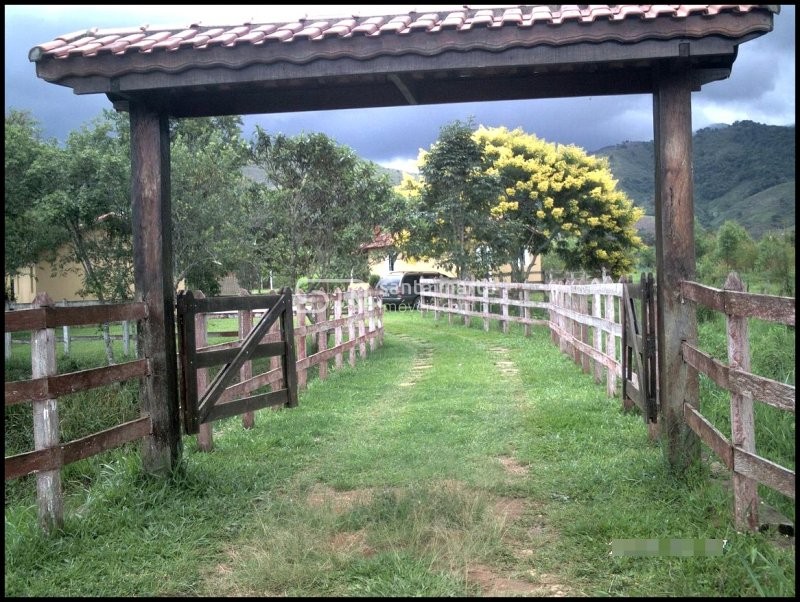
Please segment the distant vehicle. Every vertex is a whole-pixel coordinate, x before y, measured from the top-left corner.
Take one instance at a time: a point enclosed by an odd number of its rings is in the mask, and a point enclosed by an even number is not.
[[[395,271],[388,274],[380,279],[375,287],[384,307],[398,310],[401,306],[419,309],[421,302],[421,295],[425,292],[421,289],[420,278],[437,278],[448,279],[446,275],[433,271]]]

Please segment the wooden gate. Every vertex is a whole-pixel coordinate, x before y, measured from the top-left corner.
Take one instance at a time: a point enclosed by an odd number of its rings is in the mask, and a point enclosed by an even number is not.
[[[656,424],[658,415],[656,320],[656,305],[655,284],[652,273],[646,275],[641,273],[640,284],[623,283],[622,326],[622,371],[623,375],[622,394],[623,403],[627,409],[635,404],[640,410],[646,422]],[[634,371],[637,378],[633,381]]]
[[[179,293],[176,304],[180,366],[180,391],[184,428],[187,434],[196,434],[201,424],[271,406],[295,407],[298,403],[296,365],[293,326],[292,290],[286,289],[277,294],[238,297],[230,296],[198,298],[191,291]],[[198,349],[196,343],[195,314],[265,309],[263,317],[238,347],[213,350]],[[281,356],[283,389],[219,402],[221,396],[239,373],[241,366],[252,358]],[[223,365],[202,396],[198,397],[197,370]],[[280,321],[280,340],[276,342],[262,342],[270,327]]]

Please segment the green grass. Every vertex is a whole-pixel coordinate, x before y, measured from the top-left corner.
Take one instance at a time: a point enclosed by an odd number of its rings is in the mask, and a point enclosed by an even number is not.
[[[169,481],[144,477],[135,448],[111,451],[77,463],[67,482],[67,518],[64,532],[48,537],[38,532],[33,490],[6,494],[5,567],[7,596],[180,596],[184,595],[399,596],[555,595],[700,596],[794,595],[794,549],[781,548],[774,536],[736,533],[731,524],[731,493],[722,483],[709,479],[704,465],[680,479],[666,469],[660,448],[649,440],[642,419],[626,412],[550,342],[548,330],[539,327],[526,339],[515,325],[508,334],[439,321],[411,312],[386,312],[384,345],[354,368],[331,369],[327,381],[311,379],[296,409],[258,411],[254,429],[244,430],[238,417],[214,423],[214,451],[198,453],[194,437],[185,437],[183,465]],[[631,538],[728,538],[725,555],[713,557],[610,558],[610,540]]]

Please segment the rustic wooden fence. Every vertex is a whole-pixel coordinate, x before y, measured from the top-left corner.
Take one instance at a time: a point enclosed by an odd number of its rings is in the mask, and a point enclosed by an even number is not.
[[[138,356],[136,329],[136,321],[121,320],[122,335],[110,334],[111,340],[122,340],[123,357]],[[83,334],[74,334],[70,325],[63,325],[61,329],[61,335],[56,334],[56,341],[62,344],[63,355],[70,355],[72,341],[81,341],[102,339],[102,335],[98,334],[89,335]],[[12,355],[12,345],[17,344],[30,345],[32,341],[28,338],[12,338],[12,332],[5,331],[5,359],[9,360]],[[85,307],[101,305],[99,301],[59,301],[53,303],[52,307]],[[34,303],[13,303],[6,301],[5,311],[15,311],[34,308]]]
[[[39,521],[46,531],[63,526],[63,501],[61,487],[60,468],[65,465],[149,435],[152,427],[149,415],[145,414],[137,419],[67,443],[61,443],[58,410],[58,398],[73,393],[145,376],[149,373],[148,360],[140,359],[106,367],[96,368],[65,374],[58,374],[56,363],[56,349],[55,328],[66,326],[91,325],[117,321],[146,319],[146,306],[142,303],[130,303],[76,307],[55,307],[45,292],[37,296],[32,309],[5,312],[5,333],[31,331],[31,350],[32,380],[5,382],[5,406],[31,401],[33,407],[34,451],[5,458],[5,480],[17,478],[35,471]]]
[[[687,424],[733,473],[734,491],[734,518],[737,528],[759,529],[757,483],[762,484],[794,499],[795,475],[793,471],[756,454],[753,403],[754,399],[784,411],[795,412],[794,387],[750,373],[748,316],[795,326],[795,299],[746,293],[737,275],[731,274],[723,291],[689,281],[681,283],[682,300],[698,303],[726,314],[728,321],[728,354],[730,365],[725,365],[686,342],[681,345],[683,360],[691,369],[706,375],[721,387],[730,391],[732,436],[730,441],[699,412],[699,399],[685,400],[684,414]],[[537,323],[549,326],[553,342],[599,383],[605,371],[608,397],[616,396],[616,378],[627,378],[627,387],[634,387],[633,399],[653,393],[640,390],[646,385],[634,373],[622,375],[622,354],[626,345],[620,339],[625,334],[624,283],[595,280],[589,283],[578,281],[543,284],[523,284],[444,280],[424,280],[422,310],[433,312],[435,321],[445,312],[452,323],[452,316],[463,316],[467,326],[474,316],[483,320],[484,329],[488,330],[491,321],[497,321],[505,333],[513,322],[526,324],[525,335],[529,334],[528,325]],[[525,311],[533,307],[547,310],[550,320],[532,320]],[[655,333],[655,316],[645,312],[642,304],[642,319],[648,321],[649,332]],[[640,337],[638,344],[642,348],[648,344],[641,335],[627,331],[628,337]],[[647,422],[651,439],[659,433],[654,422]],[[543,294],[544,300],[529,302],[534,291]]]
[[[727,318],[728,364],[723,363],[684,341],[681,346],[683,361],[693,370],[706,375],[720,387],[730,392],[731,438],[726,437],[699,412],[699,399],[685,400],[684,416],[689,426],[733,474],[734,518],[737,528],[756,530],[760,527],[758,484],[762,484],[790,498],[795,499],[795,472],[756,454],[755,430],[753,401],[757,400],[783,411],[795,413],[795,387],[750,373],[748,318],[757,318],[791,326],[795,326],[795,299],[791,298],[747,293],[738,275],[730,273],[722,290],[687,281],[681,282],[681,294],[684,301],[693,302],[725,314]]]
[[[473,317],[482,320],[484,330],[489,330],[492,322],[498,323],[501,330],[507,332],[511,323],[523,324],[525,336],[529,336],[531,325],[544,325],[550,328],[553,342],[567,354],[599,383],[605,379],[608,397],[617,396],[617,379],[622,376],[621,343],[622,330],[620,305],[623,292],[623,284],[613,282],[608,277],[587,282],[571,280],[560,283],[515,283],[429,279],[421,279],[421,311],[432,312],[435,321],[445,314],[451,324],[454,316],[462,316],[465,325],[470,325]],[[633,386],[639,385],[634,375]]]
[[[343,367],[346,355],[349,366],[355,366],[357,354],[362,360],[383,341],[383,308],[373,291],[358,289],[343,291],[336,289],[332,294],[318,292],[293,294],[295,319],[294,336],[298,387],[302,389],[307,387],[309,369],[317,365],[319,379],[326,380],[331,360],[336,368]],[[197,314],[195,321],[196,344],[199,351],[205,352],[236,348],[252,329],[252,325],[260,316],[258,310],[242,310],[232,314],[216,313]],[[242,395],[248,395],[261,387],[269,386],[274,392],[285,386],[283,372],[279,357],[272,356],[268,371],[254,376],[252,359],[241,366],[239,382],[227,388],[220,400],[224,402]],[[238,330],[212,332],[208,330],[208,319],[215,317],[235,317],[238,321]],[[198,449],[209,452],[213,447],[212,423],[201,424],[198,434]],[[198,370],[198,394],[202,395],[209,387],[208,368]],[[280,341],[279,325],[275,324],[260,341],[264,344]],[[253,412],[246,412],[242,419],[244,428],[251,428],[255,422]],[[208,341],[215,337],[237,337],[238,340],[212,345]],[[203,294],[196,291],[195,296]]]
[[[36,472],[38,513],[41,526],[48,532],[63,527],[63,499],[60,468],[65,465],[151,435],[152,425],[149,415],[144,414],[139,418],[71,442],[61,443],[58,415],[58,398],[73,393],[149,375],[148,360],[142,359],[60,375],[56,365],[57,345],[54,329],[65,326],[79,326],[146,319],[146,306],[142,303],[56,307],[46,294],[38,295],[32,308],[5,312],[5,333],[30,331],[32,380],[5,382],[5,406],[31,401],[34,420],[34,451],[5,458],[5,481]],[[294,330],[298,353],[297,360],[298,384],[305,388],[309,367],[318,366],[320,378],[327,378],[329,360],[341,367],[347,352],[350,366],[355,366],[356,354],[363,358],[383,340],[382,306],[371,291],[357,290],[342,292],[337,290],[332,296],[320,293],[293,295],[294,310],[298,326]],[[242,366],[242,380],[225,391],[225,395],[231,397],[266,384],[276,388],[282,387],[283,371],[273,363],[270,370],[257,381],[248,377],[249,365]],[[231,336],[243,337],[252,328],[253,312],[239,312],[239,329]],[[198,344],[205,337],[232,333],[208,333],[205,327],[209,313],[197,317]],[[211,423],[197,435],[200,448],[211,449]],[[204,347],[209,350],[240,345],[238,341]],[[252,426],[253,416],[244,414],[244,426]],[[315,343],[317,349],[309,354],[309,343]]]

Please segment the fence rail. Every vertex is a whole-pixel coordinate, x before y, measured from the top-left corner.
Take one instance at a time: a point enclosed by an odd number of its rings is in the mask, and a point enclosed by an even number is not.
[[[795,298],[746,293],[742,282],[736,273],[730,273],[722,290],[689,281],[681,282],[681,294],[684,299],[725,314],[727,318],[728,366],[686,342],[681,345],[682,360],[695,372],[704,374],[720,387],[730,392],[731,432],[730,439],[716,428],[699,412],[699,399],[687,400],[684,406],[684,416],[689,426],[705,444],[709,446],[733,474],[734,520],[737,528],[756,530],[760,527],[758,484],[762,484],[795,500],[795,472],[756,454],[754,399],[783,411],[795,413],[795,387],[750,373],[748,322],[749,317],[795,326]]]

